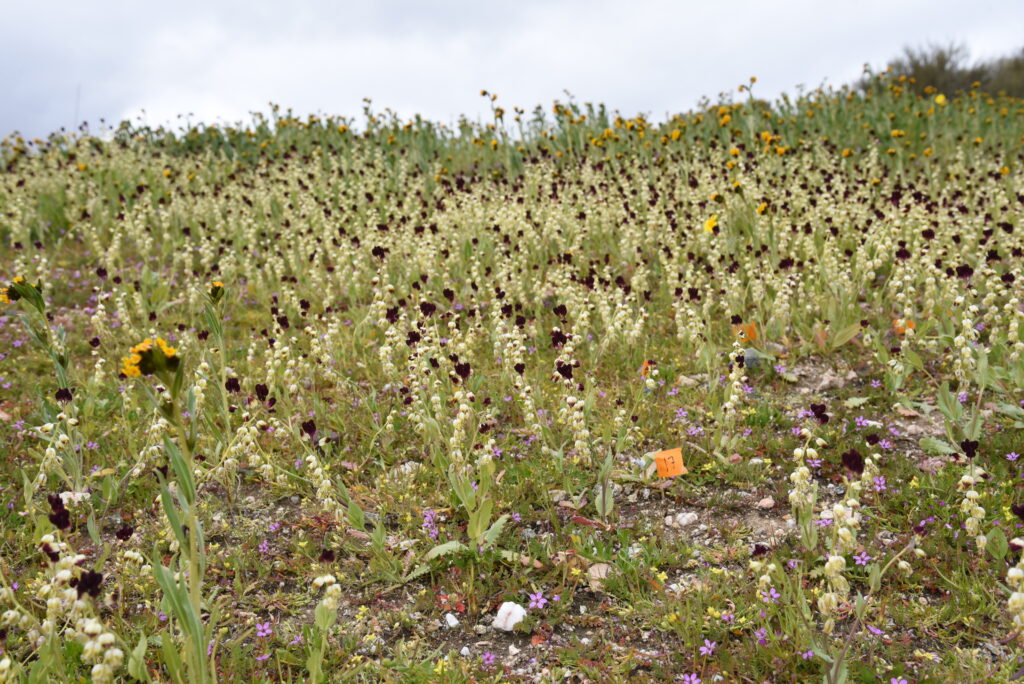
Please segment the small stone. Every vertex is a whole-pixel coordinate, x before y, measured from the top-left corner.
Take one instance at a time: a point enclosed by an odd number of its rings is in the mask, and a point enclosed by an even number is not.
[[[527,612],[525,608],[518,604],[513,602],[503,602],[499,609],[492,626],[496,629],[507,631],[512,631],[516,625],[524,619]]]
[[[557,504],[567,499],[567,493],[563,490],[555,489],[557,490],[551,490],[548,492],[551,499],[553,503]]]
[[[763,498],[757,502],[756,507],[762,510],[769,510],[775,507],[775,501],[773,497],[769,496]]]
[[[749,461],[750,465],[754,466],[758,465],[762,465],[764,463],[763,459],[759,458],[754,458]]]
[[[510,644],[508,647],[508,651],[509,655],[513,656],[517,655],[520,651],[520,649],[519,649],[513,645]]]
[[[458,627],[460,623],[457,617],[452,613],[447,613],[445,616],[445,620],[449,628],[454,628]]]
[[[477,624],[473,626],[473,631],[478,635],[484,635],[487,631],[487,626],[481,624]]]
[[[675,524],[680,527],[684,527],[696,523],[699,517],[695,512],[684,512],[676,515],[675,520]]]
[[[468,657],[472,654],[468,646],[464,646],[460,651],[460,655],[464,657]]]
[[[733,453],[728,458],[728,463],[735,465],[740,463],[743,461],[743,457],[737,453]]]

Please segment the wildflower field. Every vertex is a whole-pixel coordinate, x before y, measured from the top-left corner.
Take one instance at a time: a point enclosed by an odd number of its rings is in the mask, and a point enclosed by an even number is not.
[[[444,127],[367,108],[361,120],[295,116],[277,108],[245,125],[166,130],[122,125],[109,135],[55,134],[45,140],[5,139],[0,159],[0,681],[289,682],[351,681],[978,682],[1011,681],[1024,663],[1024,460],[1024,102],[978,91],[914,94],[907,83],[882,74],[862,89],[821,90],[772,102],[756,98],[753,78],[734,98],[658,122],[570,102],[526,113],[487,93],[494,121]]]

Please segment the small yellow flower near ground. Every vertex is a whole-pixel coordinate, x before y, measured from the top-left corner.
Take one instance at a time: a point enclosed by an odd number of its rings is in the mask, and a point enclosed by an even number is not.
[[[757,210],[756,210],[759,215],[764,214],[768,207],[768,203],[766,202],[762,202],[757,208]]]
[[[704,231],[708,233],[713,233],[715,228],[718,226],[718,219],[717,214],[715,214],[705,221],[704,226]]]
[[[841,153],[843,158],[847,158],[853,154],[852,150],[848,148],[844,148]]]

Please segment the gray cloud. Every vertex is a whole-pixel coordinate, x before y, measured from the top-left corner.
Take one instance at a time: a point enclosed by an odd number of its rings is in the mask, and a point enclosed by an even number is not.
[[[482,116],[489,106],[477,94],[482,87],[499,93],[503,107],[548,105],[568,88],[580,101],[602,102],[625,113],[647,112],[657,117],[692,107],[703,96],[714,97],[757,75],[756,95],[769,97],[826,82],[836,85],[858,78],[865,61],[879,67],[907,44],[963,40],[977,59],[1004,54],[1018,47],[1024,26],[1024,4],[989,1],[821,2],[817,0],[711,2],[530,0],[513,3],[429,2],[328,2],[286,3],[252,0],[248,2],[104,3],[102,9],[79,2],[20,3],[0,7],[0,135],[15,129],[33,137],[74,123],[76,100],[79,122],[141,117],[150,124],[178,122],[177,115],[192,114],[192,121],[237,121],[275,101],[302,114],[314,112],[359,116],[364,95],[406,117],[415,113],[450,123],[460,114]]]

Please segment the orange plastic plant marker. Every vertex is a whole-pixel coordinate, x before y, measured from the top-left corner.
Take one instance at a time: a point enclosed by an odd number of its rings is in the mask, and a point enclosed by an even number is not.
[[[688,472],[683,463],[683,459],[680,448],[658,451],[654,456],[658,474],[661,478],[672,477],[682,475]]]

